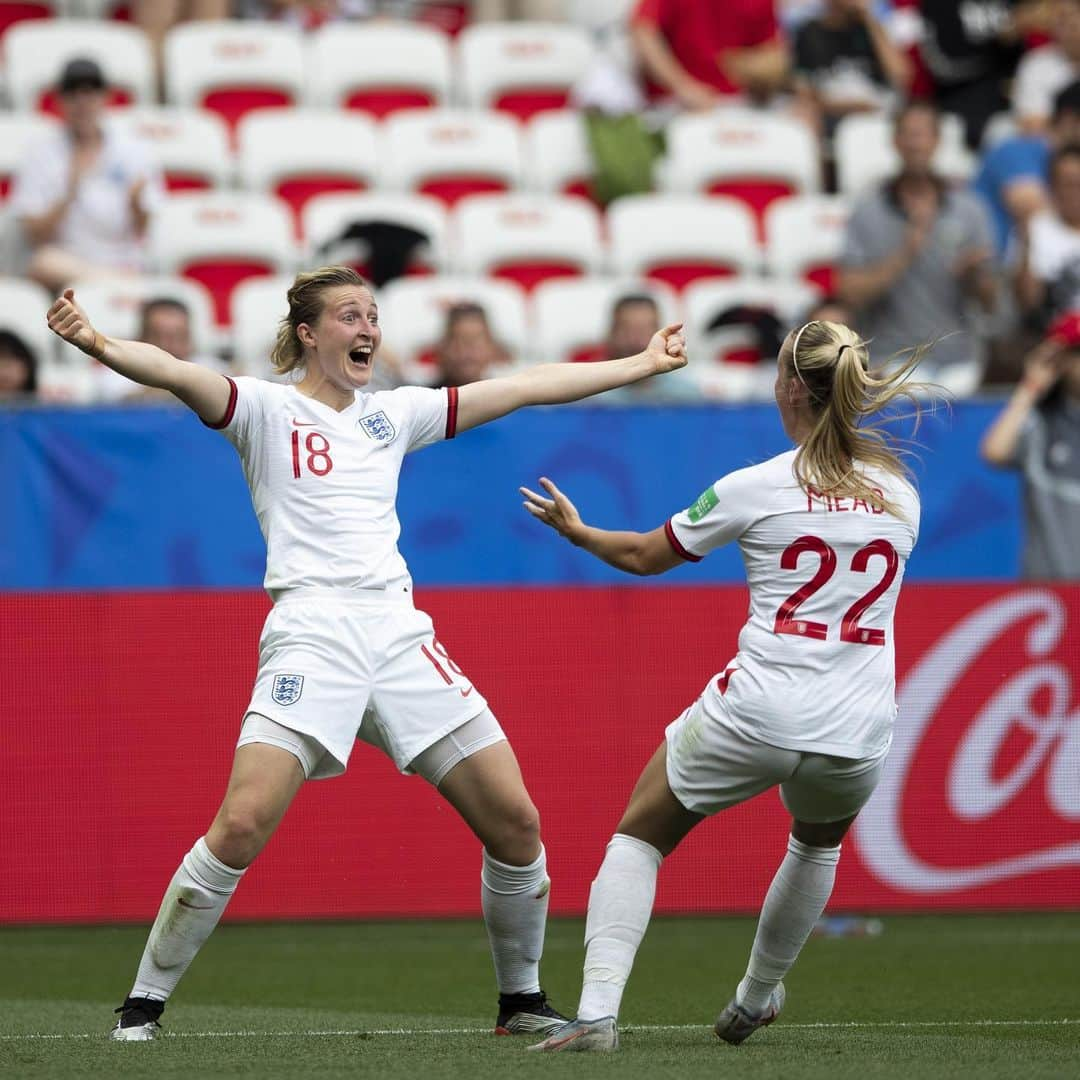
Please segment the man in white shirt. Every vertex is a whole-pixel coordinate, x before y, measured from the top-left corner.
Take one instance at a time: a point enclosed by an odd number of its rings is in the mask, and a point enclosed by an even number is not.
[[[1032,50],[1025,55],[1018,66],[1013,89],[1013,109],[1022,132],[1026,134],[1040,134],[1046,131],[1051,117],[1054,98],[1066,85],[1080,77],[1080,0],[1060,0],[1056,6],[1054,24],[1052,30],[1054,42]]]
[[[141,272],[144,261],[143,239],[151,215],[163,196],[160,176],[143,144],[110,129],[105,120],[107,84],[100,66],[92,59],[76,58],[65,65],[58,85],[64,124],[30,149],[16,176],[11,208],[33,253],[26,273],[52,291],[79,280],[111,274]]]

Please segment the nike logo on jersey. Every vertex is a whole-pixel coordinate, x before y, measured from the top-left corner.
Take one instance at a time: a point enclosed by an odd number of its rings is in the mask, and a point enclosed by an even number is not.
[[[177,901],[180,906],[195,910],[211,910],[214,905],[195,905],[180,897]]]
[[[463,698],[469,696],[472,692],[475,687],[471,686],[466,690],[459,690],[459,692]]]
[[[302,426],[318,426],[319,422],[306,422],[300,421],[293,417],[292,420],[292,424],[297,427]]]

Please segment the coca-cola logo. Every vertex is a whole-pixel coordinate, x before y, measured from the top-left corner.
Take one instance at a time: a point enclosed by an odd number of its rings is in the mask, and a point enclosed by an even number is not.
[[[1072,705],[1073,684],[1071,668],[1053,655],[1063,641],[1069,613],[1061,597],[1044,588],[1011,592],[977,609],[940,638],[908,672],[898,690],[898,722],[885,773],[873,797],[853,829],[862,863],[886,886],[911,893],[948,893],[984,886],[1038,872],[1080,865],[1080,840],[1058,837],[1049,842],[1048,824],[1060,826],[1080,820],[1080,710]],[[946,865],[926,857],[912,832],[909,805],[917,795],[944,817],[929,829],[961,831],[980,823],[1008,823],[1010,811],[1023,796],[1037,795],[1044,812],[1044,827],[1021,829],[1027,850],[1002,852],[980,844],[975,851],[959,842],[964,857],[951,860],[962,865]],[[945,791],[927,793],[918,789],[927,781],[919,754],[942,721],[942,707],[972,668],[1007,641],[1011,663],[979,706],[973,709],[940,769],[928,769]]]

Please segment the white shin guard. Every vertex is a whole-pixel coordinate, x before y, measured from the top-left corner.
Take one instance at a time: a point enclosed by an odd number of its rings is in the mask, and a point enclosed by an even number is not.
[[[655,896],[656,881],[663,855],[652,845],[624,834],[615,834],[607,847],[605,857],[591,888],[585,934],[586,950],[583,986],[577,1018],[589,1020],[618,1015],[624,990],[638,949],[648,925]]]
[[[500,994],[533,993],[540,991],[539,965],[543,950],[550,889],[546,868],[546,854],[542,845],[540,854],[534,862],[525,866],[514,866],[499,862],[484,851],[481,879],[482,907]]]
[[[155,998],[166,1001],[202,945],[215,927],[244,872],[227,866],[215,857],[206,845],[205,838],[200,838],[182,860],[167,889],[144,950],[131,996]]]

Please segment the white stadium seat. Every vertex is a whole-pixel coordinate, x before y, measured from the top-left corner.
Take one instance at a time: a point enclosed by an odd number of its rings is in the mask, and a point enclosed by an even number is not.
[[[425,109],[401,111],[383,122],[383,181],[392,190],[421,192],[434,195],[449,205],[468,194],[508,190],[520,186],[523,174],[521,137],[516,123],[505,115],[477,110]]]
[[[600,215],[592,204],[577,196],[510,195],[478,195],[462,200],[455,209],[452,219],[454,243],[452,262],[455,270],[466,275],[484,275],[509,279],[529,291],[539,282],[556,277],[578,276],[599,271],[603,261]]]
[[[78,372],[70,373],[64,364],[57,362],[57,345],[59,341],[47,327],[45,315],[54,298],[47,290],[32,282],[11,277],[0,277],[0,328],[18,336],[34,354],[38,362],[38,383],[41,396],[54,400],[86,400],[86,389],[78,380]]]
[[[313,33],[307,45],[308,79],[306,101],[310,106],[362,110],[380,118],[402,109],[445,105],[449,101],[451,85],[451,50],[445,35],[434,28],[417,24],[390,22],[358,25],[330,24]]]
[[[253,109],[294,105],[299,102],[305,81],[304,55],[300,33],[292,27],[258,21],[223,20],[180,24],[170,30],[165,39],[165,80],[167,101],[171,104],[189,107],[204,107],[218,112],[232,129],[242,116]]]
[[[667,129],[667,155],[659,171],[661,191],[726,195],[739,198],[751,208],[760,225],[764,211],[774,199],[797,193],[814,193],[820,189],[820,157],[818,141],[806,125],[792,118],[728,106],[703,114],[690,114],[676,117]]]
[[[524,134],[527,169],[526,180],[531,190],[546,194],[568,194],[589,195],[591,178],[594,172],[594,163],[587,141],[584,121],[580,112],[573,110],[559,110],[540,113],[527,124]]]
[[[847,116],[839,122],[833,139],[839,192],[846,195],[856,195],[885,180],[899,168],[899,157],[893,145],[893,121],[890,116],[879,113],[861,113]],[[966,180],[972,175],[977,161],[965,145],[962,121],[955,115],[944,113],[941,117],[940,142],[933,164],[940,174],[951,180]]]
[[[733,198],[717,196],[634,195],[618,199],[609,207],[608,218],[611,269],[613,273],[657,278],[680,290],[698,278],[725,276],[758,272],[761,258],[753,216],[743,203]]]
[[[484,308],[494,335],[514,357],[521,357],[529,340],[525,298],[521,290],[509,282],[492,279],[452,277],[428,277],[397,280],[379,292],[380,316],[384,331],[384,342],[402,361],[408,374],[417,381],[431,381],[435,374],[433,363],[434,351],[443,333],[447,311],[456,303],[473,302]]]
[[[661,325],[668,325],[680,320],[680,303],[674,291],[658,282],[636,279],[590,277],[545,282],[537,287],[530,298],[533,357],[538,362],[554,362],[604,359],[604,344],[609,332],[614,304],[622,297],[644,295],[653,297],[659,306]]]
[[[88,20],[57,19],[46,21],[30,21],[17,24],[5,35],[4,48],[8,93],[14,108],[22,110],[44,109],[51,112],[58,111],[55,87],[64,66],[69,60],[79,57],[91,58],[99,63],[112,90],[111,104],[152,103],[154,95],[154,73],[151,52],[146,36],[138,28],[117,23]]]
[[[280,320],[288,314],[287,292],[293,281],[292,276],[275,276],[245,281],[236,288],[233,303],[234,318],[233,327],[233,361],[238,373],[276,381],[291,381],[290,377],[279,377],[271,366],[270,357]]]
[[[97,329],[108,336],[130,339],[138,337],[141,308],[148,300],[161,299],[176,300],[185,306],[189,313],[194,352],[199,356],[213,352],[216,339],[213,322],[213,305],[211,297],[200,284],[183,278],[146,276],[129,278],[101,279],[74,284],[77,299]],[[112,401],[129,395],[137,389],[131,382],[75,348],[61,342],[61,357],[72,371],[82,370],[80,378],[90,399],[96,401]]]
[[[163,107],[138,107],[112,112],[110,122],[132,138],[142,141],[149,147],[170,191],[201,190],[228,186],[233,173],[227,129],[219,116],[206,110]]]
[[[305,205],[312,197],[330,192],[359,192],[375,185],[378,162],[375,122],[362,114],[316,109],[274,110],[252,113],[242,120],[237,130],[239,175],[242,186],[249,190],[276,194],[290,206],[298,223]]]
[[[2,112],[0,116],[0,202],[7,200],[16,174],[28,149],[48,134],[56,126],[57,120],[43,114]]]
[[[808,195],[778,200],[771,205],[766,214],[766,257],[770,272],[778,277],[805,278],[828,294],[834,292],[836,266],[843,247],[846,226],[850,213],[850,202],[842,196]]]
[[[376,192],[357,195],[331,194],[316,196],[305,206],[302,217],[308,260],[311,264],[336,263],[351,265],[367,278],[375,273],[370,258],[370,242],[361,238],[342,239],[351,227],[385,223],[415,230],[428,237],[428,242],[415,249],[405,262],[408,273],[441,272],[447,265],[448,216],[444,205],[432,196]]]
[[[295,261],[295,247],[289,211],[281,201],[266,195],[216,192],[212,193],[187,193],[171,196],[153,218],[149,235],[149,247],[152,263],[160,273],[183,275],[203,284],[213,296],[215,320],[219,327],[229,326],[231,295],[236,286],[248,278],[291,272]]]
[[[775,381],[775,366],[757,361],[772,361],[774,357],[761,355],[756,337],[747,322],[734,317],[738,308],[761,309],[780,321],[780,338],[803,318],[806,311],[820,296],[820,291],[806,282],[758,278],[734,278],[727,280],[694,283],[683,296],[688,352],[692,358],[693,374],[704,396],[722,398],[769,397]],[[727,313],[732,320],[729,324],[708,330],[709,323]]]
[[[579,27],[561,24],[519,22],[515,23],[488,23],[467,27],[457,39],[458,76],[464,102],[471,107],[499,109],[523,120],[542,110],[567,108],[571,88],[586,71],[593,56],[593,46],[589,34]]]

